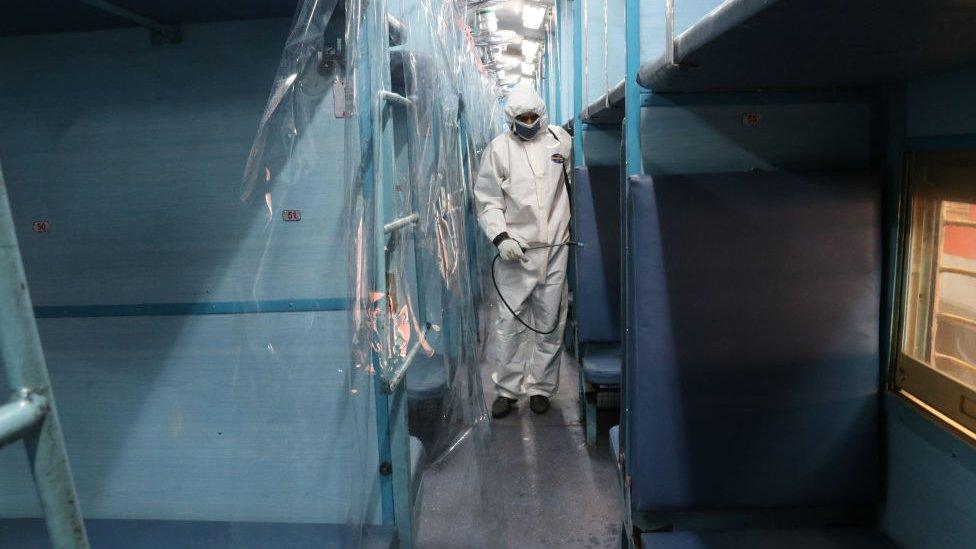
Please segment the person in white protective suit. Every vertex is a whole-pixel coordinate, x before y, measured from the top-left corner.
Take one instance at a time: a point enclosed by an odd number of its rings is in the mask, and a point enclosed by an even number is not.
[[[502,261],[497,262],[495,273],[499,293],[522,321],[543,331],[554,329],[545,335],[530,330],[511,314],[508,308],[499,300],[493,334],[489,340],[488,359],[494,370],[492,376],[497,395],[492,407],[492,416],[498,418],[509,415],[520,396],[528,395],[532,412],[544,414],[558,385],[566,311],[568,245],[543,248],[537,246],[561,244],[569,241],[570,203],[567,175],[571,166],[572,138],[562,127],[548,125],[547,109],[535,90],[517,89],[510,94],[505,112],[510,128],[491,142],[483,154],[474,191],[475,201],[481,227],[497,248]]]

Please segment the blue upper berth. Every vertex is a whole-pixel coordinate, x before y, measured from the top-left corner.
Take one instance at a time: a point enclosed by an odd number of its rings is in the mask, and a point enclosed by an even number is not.
[[[673,64],[665,55],[640,67],[638,83],[657,93],[742,89],[810,88],[867,86],[904,79],[915,75],[947,69],[976,60],[976,33],[972,33],[976,4],[971,0],[893,0],[878,2],[839,0],[727,0],[675,39]]]

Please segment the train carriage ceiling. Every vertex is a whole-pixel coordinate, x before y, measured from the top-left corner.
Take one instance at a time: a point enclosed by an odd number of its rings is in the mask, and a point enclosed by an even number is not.
[[[111,12],[112,8],[116,7],[153,20],[164,25],[275,17],[292,17],[299,0],[119,0],[87,2],[83,0],[7,0],[3,5],[3,14],[0,18],[0,36],[98,30],[139,26],[135,21]]]
[[[0,20],[0,36],[89,31],[142,26],[153,28],[163,41],[179,41],[179,24],[292,16],[300,0],[36,0],[29,1],[6,0]],[[515,85],[537,86],[543,57],[547,30],[553,21],[553,0],[466,0],[468,16],[485,67],[494,77],[502,94]]]

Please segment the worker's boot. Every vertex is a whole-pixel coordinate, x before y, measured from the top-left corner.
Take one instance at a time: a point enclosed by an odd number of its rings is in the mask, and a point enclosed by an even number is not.
[[[502,418],[510,414],[518,400],[507,398],[502,396],[498,396],[493,403],[491,408],[492,417],[497,419]]]
[[[530,408],[534,413],[539,414],[545,414],[550,407],[550,401],[548,397],[540,395],[534,395],[530,397]]]

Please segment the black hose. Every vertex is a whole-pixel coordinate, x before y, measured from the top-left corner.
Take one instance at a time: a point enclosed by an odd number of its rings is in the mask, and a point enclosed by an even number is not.
[[[500,253],[496,253],[491,265],[491,277],[495,290],[501,301],[516,320],[528,329],[541,335],[547,335],[553,333],[559,325],[560,319],[560,315],[558,311],[562,310],[563,304],[561,299],[559,310],[558,308],[555,323],[552,328],[547,331],[541,331],[529,325],[519,317],[505,299],[501,292],[496,279],[495,266],[500,257]],[[566,246],[580,246],[579,242],[567,241],[562,243],[536,246],[523,248],[523,252],[528,251]]]

